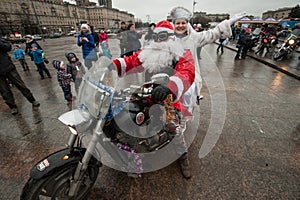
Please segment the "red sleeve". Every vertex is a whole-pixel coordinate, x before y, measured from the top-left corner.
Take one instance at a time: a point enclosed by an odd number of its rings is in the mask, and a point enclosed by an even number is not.
[[[120,58],[113,60],[113,61],[116,66],[118,73],[119,76],[122,77],[128,74],[138,73],[144,71],[144,69],[142,66],[142,64],[139,59],[138,56],[141,51],[139,51],[137,52],[131,56],[125,57],[124,58]]]
[[[172,92],[177,97],[176,100],[179,100],[182,95],[186,92],[193,83],[195,78],[195,63],[192,54],[190,50],[187,50],[179,60],[175,67],[175,74],[171,77],[170,78],[170,82],[168,85],[168,87]]]

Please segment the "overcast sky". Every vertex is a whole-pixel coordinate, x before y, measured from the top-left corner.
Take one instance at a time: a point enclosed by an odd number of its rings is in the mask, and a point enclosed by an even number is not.
[[[194,0],[198,3],[195,6],[195,12],[200,11],[206,12],[210,14],[221,13],[228,13],[231,15],[244,11],[245,11],[250,15],[257,16],[261,17],[262,13],[268,10],[275,10],[279,8],[286,7],[293,7],[300,3],[300,0],[234,0]],[[193,0],[112,0],[113,4],[113,7],[123,11],[127,11],[135,15],[135,18],[138,18],[145,22],[147,21],[147,15],[149,15],[152,22],[157,22],[163,19],[165,19],[172,8],[178,6],[183,6],[192,11],[193,7]],[[96,0],[89,0],[93,2],[99,2]]]

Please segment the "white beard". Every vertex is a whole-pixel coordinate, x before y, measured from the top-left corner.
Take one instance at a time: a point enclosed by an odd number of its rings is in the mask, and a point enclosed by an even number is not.
[[[152,41],[148,44],[150,45],[145,46],[141,52],[138,57],[141,62],[143,63],[142,65],[144,69],[151,73],[156,73],[160,71],[164,68],[172,66],[173,61],[178,61],[181,56],[182,56],[184,52],[184,48],[176,38],[172,38],[167,41],[161,42],[156,42]]]

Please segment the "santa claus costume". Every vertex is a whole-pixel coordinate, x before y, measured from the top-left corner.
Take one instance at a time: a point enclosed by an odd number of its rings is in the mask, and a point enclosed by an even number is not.
[[[134,55],[128,57],[115,59],[113,61],[117,69],[119,77],[121,77],[129,74],[142,72],[147,71],[151,74],[163,73],[167,73],[170,77],[170,83],[167,84],[167,86],[174,95],[175,98],[174,103],[174,107],[185,114],[184,102],[186,101],[183,97],[185,93],[189,90],[195,79],[195,63],[191,51],[185,50],[175,37],[173,27],[171,23],[165,20],[159,22],[154,30],[154,35],[158,36],[157,40],[150,42],[150,44],[134,54]],[[166,41],[160,41],[159,37],[167,37]],[[160,36],[158,35],[162,33],[166,35]]]
[[[120,77],[130,74],[147,71],[152,74],[163,73],[167,73],[170,77],[170,82],[165,86],[157,86],[152,93],[152,99],[156,96],[160,97],[160,100],[166,99],[165,98],[164,92],[172,94],[175,99],[173,105],[186,119],[190,117],[189,107],[184,105],[185,99],[185,93],[189,91],[195,80],[195,63],[192,54],[190,50],[185,50],[181,44],[178,41],[174,34],[174,30],[173,25],[169,22],[165,20],[159,22],[154,30],[153,36],[154,40],[147,46],[133,55],[128,57],[115,59],[113,61]],[[183,133],[185,128],[183,123],[184,119],[182,120],[175,130],[178,131],[173,140],[176,145],[175,150],[180,157],[179,162],[182,173],[185,178],[190,178],[191,176],[187,154],[187,145],[185,141]],[[196,96],[195,92],[194,96]]]

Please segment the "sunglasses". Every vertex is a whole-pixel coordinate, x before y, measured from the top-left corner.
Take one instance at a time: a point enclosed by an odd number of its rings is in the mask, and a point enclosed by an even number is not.
[[[162,32],[154,33],[152,34],[152,38],[156,43],[159,39],[159,41],[166,41],[169,37],[170,36],[174,35],[174,33],[169,33],[166,31],[160,31]]]

